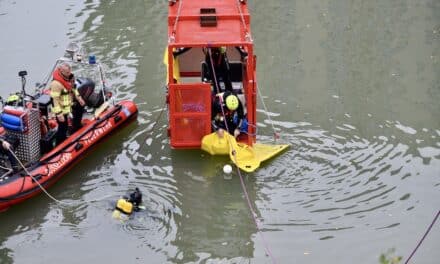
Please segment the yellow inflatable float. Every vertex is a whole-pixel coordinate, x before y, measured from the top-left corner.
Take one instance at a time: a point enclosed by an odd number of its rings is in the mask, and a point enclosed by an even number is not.
[[[204,136],[202,140],[201,149],[213,155],[229,155],[232,162],[238,166],[242,170],[248,172],[252,172],[259,168],[261,162],[271,158],[290,146],[288,144],[272,145],[256,143],[251,147],[245,144],[237,142],[234,137],[225,131],[223,136],[220,136],[215,132],[208,135]]]

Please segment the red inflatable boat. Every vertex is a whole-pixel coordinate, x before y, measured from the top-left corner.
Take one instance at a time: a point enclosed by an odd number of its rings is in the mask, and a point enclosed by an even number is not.
[[[17,96],[15,104],[4,106],[1,113],[1,120],[0,135],[5,138],[12,136],[19,139],[18,145],[13,151],[25,168],[21,167],[17,170],[13,170],[8,164],[7,155],[2,155],[3,161],[0,166],[0,211],[4,211],[11,206],[24,201],[42,192],[41,186],[48,188],[67,172],[95,146],[112,132],[124,126],[137,117],[138,110],[134,102],[130,101],[113,102],[103,80],[102,68],[92,57],[90,62],[85,63],[77,58],[83,58],[70,50],[70,58],[60,58],[54,66],[66,61],[72,64],[76,76],[99,76],[95,81],[90,78],[82,78],[93,84],[94,91],[90,92],[90,99],[82,120],[83,127],[71,135],[63,142],[54,147],[54,137],[56,129],[56,121],[51,118],[47,107],[50,107],[50,98],[44,88],[37,94],[32,96],[25,94],[23,81],[23,92]]]

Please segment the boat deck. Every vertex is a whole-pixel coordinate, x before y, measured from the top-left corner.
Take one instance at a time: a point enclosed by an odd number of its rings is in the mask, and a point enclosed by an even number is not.
[[[173,43],[183,46],[206,46],[207,42],[220,45],[227,44],[231,45],[249,42],[250,38],[249,28],[250,18],[247,5],[241,4],[236,0],[189,1],[180,0],[175,4],[169,7],[168,26],[169,37]]]

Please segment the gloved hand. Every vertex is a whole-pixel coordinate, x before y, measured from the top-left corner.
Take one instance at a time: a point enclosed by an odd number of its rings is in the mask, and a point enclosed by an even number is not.
[[[11,144],[5,140],[2,140],[2,147],[6,150],[12,149],[11,148]]]
[[[64,122],[65,120],[64,115],[62,114],[57,114],[56,116],[58,121],[60,122]]]
[[[240,134],[240,130],[239,129],[235,129],[234,132],[234,137],[238,137]]]
[[[225,137],[224,136],[224,132],[225,130],[221,128],[219,128],[216,132],[218,137],[221,138]]]
[[[85,104],[86,104],[84,100],[80,95],[79,97],[78,95],[77,100],[80,104],[81,106],[85,106]]]

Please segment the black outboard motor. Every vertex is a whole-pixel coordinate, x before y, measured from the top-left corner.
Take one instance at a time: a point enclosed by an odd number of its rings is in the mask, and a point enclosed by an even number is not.
[[[95,92],[95,84],[92,80],[88,78],[84,78],[80,77],[75,80],[76,88],[79,93],[84,100],[87,106],[90,107],[96,108],[100,106],[104,101],[104,95],[100,92]]]

